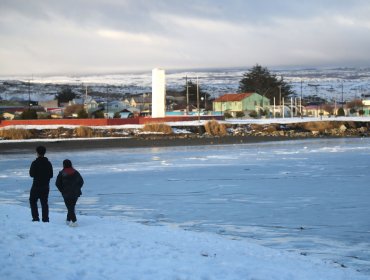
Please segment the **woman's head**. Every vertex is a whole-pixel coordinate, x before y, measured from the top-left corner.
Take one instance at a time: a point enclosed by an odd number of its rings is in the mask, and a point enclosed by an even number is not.
[[[65,159],[63,162],[63,168],[68,168],[72,167],[72,163],[69,159]]]

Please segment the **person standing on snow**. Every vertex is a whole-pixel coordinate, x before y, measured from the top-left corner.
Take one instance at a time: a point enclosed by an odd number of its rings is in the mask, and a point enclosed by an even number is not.
[[[42,222],[49,222],[49,216],[48,199],[50,187],[49,186],[50,180],[53,176],[53,167],[48,158],[44,156],[46,152],[46,148],[43,146],[38,146],[36,149],[37,155],[38,157],[32,163],[30,167],[29,174],[33,179],[33,183],[30,191],[30,195],[29,199],[33,221],[40,221],[37,202],[39,198],[40,199],[42,210]]]
[[[72,162],[68,159],[63,160],[63,169],[59,173],[56,180],[56,185],[58,189],[61,193],[63,197],[65,204],[67,208],[67,217],[66,221],[67,225],[73,227],[77,226],[77,220],[75,212],[75,208],[78,198],[82,194],[81,189],[84,183],[83,179],[79,172],[72,167]]]

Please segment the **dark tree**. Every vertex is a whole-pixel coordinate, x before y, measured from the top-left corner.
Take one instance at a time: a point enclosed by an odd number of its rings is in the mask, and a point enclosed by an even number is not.
[[[76,97],[76,95],[72,90],[70,87],[65,87],[56,95],[56,99],[57,99],[59,104],[62,103],[66,103],[72,100]]]
[[[345,112],[343,108],[339,108],[337,112],[337,116],[345,116]]]
[[[93,113],[93,116],[96,118],[101,118],[99,119],[104,118],[104,112],[100,110],[101,111],[95,111],[97,112]]]
[[[74,104],[74,105],[67,106],[64,110],[64,116],[66,117],[70,117],[74,114],[78,114],[78,112],[84,109],[83,105],[78,104]]]
[[[294,93],[290,85],[286,83],[283,79],[283,77],[277,78],[276,75],[270,73],[268,69],[257,64],[249,70],[249,72],[245,73],[239,83],[239,92],[255,92],[268,98],[272,101],[275,96],[276,104],[279,104],[280,97],[283,98],[288,96]]]
[[[188,84],[189,104],[189,108],[193,107],[197,107],[197,85],[190,80],[188,80]],[[210,94],[207,93],[202,90],[201,86],[199,86],[199,102],[200,108],[204,108],[206,103],[207,107],[209,106],[207,103],[211,104],[209,100],[210,100]],[[186,97],[186,85],[184,85],[184,89],[181,91],[181,95]],[[185,98],[185,102],[186,104],[186,100]]]
[[[28,109],[28,110],[23,111],[21,115],[21,119],[38,119],[37,113],[36,110],[32,109]]]
[[[82,109],[78,111],[77,114],[79,119],[84,119],[88,118],[88,116],[87,112],[83,109]]]

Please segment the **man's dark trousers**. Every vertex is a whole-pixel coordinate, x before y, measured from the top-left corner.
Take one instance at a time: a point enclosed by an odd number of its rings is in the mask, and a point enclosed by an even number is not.
[[[49,222],[49,212],[48,203],[49,187],[44,187],[46,188],[41,188],[35,189],[37,188],[31,188],[29,201],[30,201],[31,212],[33,220],[34,221],[40,221],[39,216],[37,204],[39,198],[40,199],[42,211],[42,221],[45,222]]]

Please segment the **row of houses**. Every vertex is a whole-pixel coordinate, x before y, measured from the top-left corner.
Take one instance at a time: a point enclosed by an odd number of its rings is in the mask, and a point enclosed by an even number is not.
[[[302,106],[301,100],[291,98],[286,100],[281,104],[272,104],[269,99],[255,92],[241,93],[226,94],[219,97],[212,101],[212,110],[199,109],[199,108],[184,105],[183,101],[171,96],[166,98],[166,103],[167,115],[183,115],[187,114],[218,115],[223,115],[227,113],[233,117],[237,117],[241,115],[259,117],[259,116],[274,117],[305,116],[311,116],[316,117],[323,116],[338,115],[338,111],[341,107],[345,111],[345,115],[353,115],[354,111],[341,105],[334,104],[330,105],[317,104],[317,105]],[[101,99],[96,99],[90,96],[75,99],[65,104],[58,104],[57,100],[41,102],[32,106],[41,114],[46,114],[53,118],[60,118],[64,117],[64,112],[68,106],[79,105],[84,108],[88,116],[94,118],[98,112],[106,118],[112,118],[117,117],[124,118],[128,118],[141,115],[141,116],[150,114],[152,102],[150,94],[133,97],[122,100],[113,100],[109,101]],[[15,115],[30,107],[13,106],[3,107],[2,106],[0,111],[5,119],[14,119]],[[363,100],[361,109],[364,115],[370,115],[370,98]],[[178,104],[183,104],[182,106],[178,106]]]
[[[295,98],[288,98],[288,99],[276,104],[271,104],[271,100],[256,93],[251,92],[249,93],[226,94],[221,96],[213,101],[213,111],[222,113],[223,114],[227,112],[232,116],[235,117],[240,113],[247,115],[253,113],[258,116],[279,117],[306,116],[313,117],[337,115],[340,109],[343,109],[345,115],[362,115],[370,116],[370,97],[363,99],[361,104],[357,105],[357,108],[350,108],[341,104],[312,104],[304,106],[302,104],[302,100]]]
[[[257,116],[265,115],[266,116],[291,116],[298,115],[318,117],[322,116],[337,115],[340,108],[343,108],[346,115],[351,115],[351,109],[337,104],[323,106],[322,104],[302,106],[301,100],[291,98],[279,105],[271,104],[271,100],[253,91],[248,93],[236,93],[223,95],[212,101],[212,111],[207,112],[205,108],[200,110],[202,114],[209,114],[222,115],[228,112],[231,116],[236,117],[238,113],[242,113],[247,116],[252,113],[257,113]],[[150,114],[151,106],[152,102],[150,94],[137,97],[133,97],[122,101],[98,102],[91,98],[85,99],[84,103],[86,111],[91,115],[97,110],[101,109],[108,113],[106,117],[112,118],[115,113],[128,111],[135,115],[141,114],[146,115]],[[167,96],[166,101],[167,115],[171,115],[198,114],[198,108],[190,105],[187,109],[183,101],[171,96]],[[365,99],[362,106],[365,115],[369,115],[370,101]],[[83,100],[78,101],[83,103]]]

